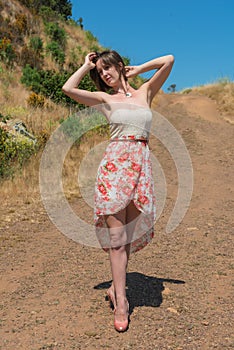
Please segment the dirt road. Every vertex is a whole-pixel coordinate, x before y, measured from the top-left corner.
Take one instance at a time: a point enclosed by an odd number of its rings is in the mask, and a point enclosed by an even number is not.
[[[174,97],[169,95],[160,99],[156,108],[174,125],[183,138],[192,159],[194,174],[194,189],[190,207],[180,226],[170,234],[165,232],[165,227],[174,204],[177,189],[176,170],[170,157],[162,145],[155,140],[151,141],[151,148],[160,161],[166,176],[168,187],[166,205],[161,216],[155,225],[155,237],[152,243],[131,257],[127,279],[127,292],[130,305],[130,321],[129,330],[123,334],[117,333],[113,327],[113,316],[105,297],[111,278],[108,256],[102,250],[83,246],[69,239],[57,230],[48,217],[42,205],[39,195],[15,200],[8,198],[0,207],[1,218],[1,279],[0,318],[1,326],[0,349],[5,350],[79,349],[144,350],[197,350],[230,349],[234,348],[232,319],[233,315],[233,176],[233,125],[218,114],[212,101],[198,97]],[[72,199],[72,205],[82,212],[86,210],[77,199]]]

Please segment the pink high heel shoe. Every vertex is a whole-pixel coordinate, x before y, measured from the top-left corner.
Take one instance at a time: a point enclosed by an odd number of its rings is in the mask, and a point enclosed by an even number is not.
[[[127,301],[127,319],[123,321],[119,321],[115,319],[114,320],[114,325],[115,329],[119,332],[124,332],[128,329],[129,323],[129,305]],[[116,308],[114,311],[114,318],[116,313]]]

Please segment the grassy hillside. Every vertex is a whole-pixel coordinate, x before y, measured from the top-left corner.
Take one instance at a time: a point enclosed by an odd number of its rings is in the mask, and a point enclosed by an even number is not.
[[[82,24],[68,18],[64,19],[62,15],[48,7],[42,6],[35,10],[34,5],[38,7],[38,2],[31,0],[13,1],[7,2],[0,1],[0,91],[1,115],[23,120],[32,133],[38,137],[49,135],[59,122],[78,109],[83,107],[65,96],[61,91],[61,87],[70,75],[82,64],[87,53],[93,50],[99,50],[107,49],[100,45],[96,37],[88,30],[84,30]],[[87,75],[80,84],[84,88],[92,91],[96,88]],[[136,86],[141,78],[136,78],[132,82]],[[64,4],[65,0],[60,0],[56,4]],[[129,59],[125,57],[125,62],[129,64]],[[46,4],[51,3],[47,0]]]
[[[19,118],[26,122],[31,131],[37,134],[44,130],[50,132],[52,125],[62,118],[66,117],[70,111],[69,100],[68,102],[60,91],[61,101],[50,96],[56,91],[60,90],[64,80],[83,62],[84,57],[88,51],[101,48],[95,37],[88,31],[82,30],[78,24],[71,20],[66,20],[45,16],[32,13],[29,9],[17,1],[11,1],[7,3],[0,2],[0,29],[1,33],[0,42],[0,90],[1,114]],[[44,75],[50,75],[45,83],[50,84],[51,91],[40,90],[33,80],[33,73],[44,72]],[[29,67],[30,70],[26,78],[31,81],[22,84],[22,78],[25,67]]]
[[[25,190],[24,182],[27,182],[27,187],[32,189],[37,186],[39,161],[43,147],[54,129],[71,114],[83,107],[66,97],[61,90],[62,85],[69,75],[82,64],[85,56],[91,50],[105,50],[99,43],[97,38],[88,30],[84,30],[81,24],[63,16],[51,8],[44,6],[35,10],[32,5],[34,0],[30,0],[4,2],[0,0],[0,102],[1,106],[0,113],[0,123],[3,118],[20,119],[25,123],[29,132],[36,136],[38,143],[38,148],[30,158],[30,162],[25,162],[13,180],[12,176],[17,172],[10,171],[11,178],[2,191],[18,193]],[[226,81],[221,81],[216,84],[190,89],[170,95],[170,97],[188,94],[205,95],[216,101],[219,113],[227,115],[233,114],[234,106],[234,83]],[[74,153],[81,152],[78,158],[82,157],[83,151],[88,149],[97,142],[103,137],[103,130],[92,137],[92,143],[86,136],[81,147],[76,144]],[[8,155],[13,159],[7,160],[12,168],[23,156],[14,151]],[[5,135],[0,127],[0,153],[4,158]],[[96,89],[88,76],[82,82],[84,88],[91,90]],[[71,161],[67,163],[68,169],[74,166],[74,156],[72,152],[69,156]],[[140,83],[141,79],[137,77],[130,83],[136,86]],[[6,177],[3,173],[0,179],[6,181]],[[155,105],[160,100],[156,96]],[[125,57],[124,60],[129,64],[129,59]],[[26,6],[27,2],[31,6]],[[0,162],[4,159],[0,157]]]
[[[187,89],[181,92],[181,93],[186,94],[192,93],[194,94],[203,95],[208,97],[213,100],[217,104],[217,108],[219,112],[223,115],[233,115],[234,109],[234,83],[229,80],[230,79],[220,79],[220,80],[212,84],[207,84],[203,86],[195,87],[192,89]]]
[[[21,120],[26,126],[28,131],[37,138],[37,148],[32,150],[23,143],[17,143],[13,137],[8,137],[7,129],[3,122],[4,127],[0,127],[0,181],[3,182],[2,195],[9,194],[20,195],[26,191],[33,192],[38,186],[38,168],[43,147],[51,134],[61,122],[83,107],[68,98],[62,93],[61,88],[68,77],[82,64],[87,53],[93,50],[102,50],[107,49],[100,45],[96,37],[88,30],[84,30],[82,25],[58,13],[61,3],[66,5],[66,1],[62,0],[52,4],[57,5],[57,9],[47,7],[50,1],[45,2],[46,6],[37,5],[44,3],[30,0],[4,2],[0,0],[0,102],[1,106],[0,113],[0,123],[8,120]],[[87,75],[82,81],[83,88],[95,91],[95,86]],[[88,136],[84,136],[82,146],[75,145],[75,155],[79,149],[80,155],[87,149]],[[93,142],[98,141],[104,130],[99,130],[92,138]],[[131,81],[136,86],[141,79],[137,78]],[[70,166],[69,163],[74,164],[72,160],[67,162],[67,170]],[[71,159],[73,155],[71,151],[67,159]],[[124,60],[128,65],[129,61],[125,56]],[[29,157],[31,161],[26,161]]]

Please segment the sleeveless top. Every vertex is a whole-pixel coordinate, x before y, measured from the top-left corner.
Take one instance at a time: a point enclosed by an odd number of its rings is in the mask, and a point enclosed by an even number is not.
[[[133,136],[137,139],[138,138],[144,138],[149,139],[149,133],[152,121],[152,114],[151,110],[143,107],[142,108],[132,109],[118,109],[113,111],[109,119],[110,123],[110,139],[117,139],[126,138],[126,136]]]

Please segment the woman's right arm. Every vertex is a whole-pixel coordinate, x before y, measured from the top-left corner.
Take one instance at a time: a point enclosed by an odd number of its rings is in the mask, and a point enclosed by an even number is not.
[[[62,87],[62,91],[68,96],[78,102],[85,105],[90,106],[96,105],[104,102],[104,92],[96,91],[98,92],[91,92],[86,90],[80,89],[78,87],[83,77],[90,72],[90,70],[94,68],[96,64],[92,62],[92,59],[97,55],[94,53],[90,53],[85,57],[85,61],[83,65],[74,73],[72,75],[66,82]]]

